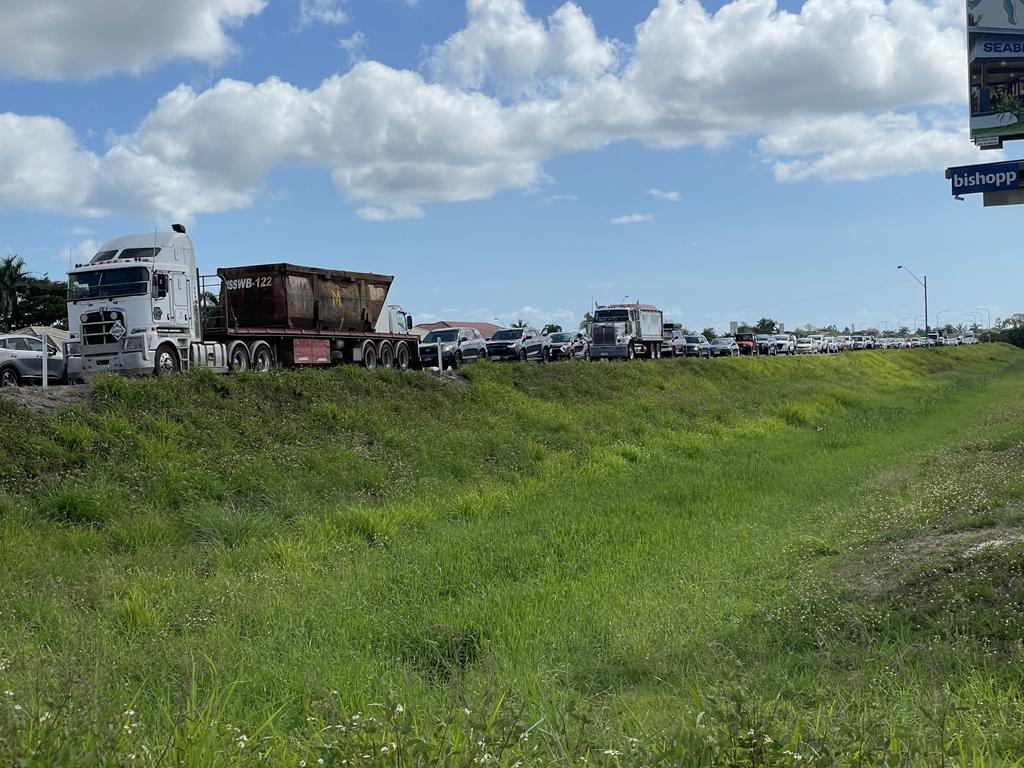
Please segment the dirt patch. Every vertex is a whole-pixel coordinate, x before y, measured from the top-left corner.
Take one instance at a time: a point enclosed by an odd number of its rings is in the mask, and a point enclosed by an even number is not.
[[[92,388],[86,385],[72,385],[68,386],[52,386],[46,389],[39,387],[9,387],[0,389],[0,397],[4,397],[23,406],[44,414],[48,414],[64,410],[73,406],[92,408],[94,404],[94,394]]]
[[[865,558],[853,572],[847,574],[847,580],[856,592],[869,599],[881,599],[899,592],[907,577],[928,566],[939,566],[970,558],[987,550],[1007,546],[1024,539],[1024,529],[1009,527],[1002,524],[989,527],[951,532],[931,530],[909,539],[894,543],[885,548],[874,557]]]

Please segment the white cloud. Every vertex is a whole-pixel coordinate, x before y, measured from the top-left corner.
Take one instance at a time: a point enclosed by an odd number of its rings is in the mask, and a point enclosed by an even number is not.
[[[967,130],[952,130],[939,124],[926,123],[916,114],[885,113],[873,116],[856,115],[800,121],[783,126],[759,141],[759,148],[768,157],[792,157],[772,163],[776,180],[782,182],[802,181],[814,177],[829,181],[865,181],[883,176],[922,171],[977,161],[978,150],[971,145]]]
[[[560,202],[571,202],[579,199],[577,195],[573,194],[554,194],[546,197],[539,201],[541,205],[549,205]]]
[[[669,202],[676,203],[681,202],[681,196],[679,192],[675,191],[666,191],[652,188],[647,191],[647,195],[655,199],[665,202]]]
[[[511,96],[542,91],[547,85],[597,78],[615,64],[617,57],[615,43],[598,38],[592,22],[575,3],[566,3],[549,18],[547,26],[530,16],[521,0],[466,0],[469,19],[467,26],[433,49],[428,58],[428,69],[435,78],[464,88],[479,89],[487,85],[493,86],[500,92]]]
[[[649,213],[638,213],[634,214],[625,214],[611,219],[612,224],[620,225],[642,223],[650,222],[654,220],[654,215]]]
[[[365,35],[358,31],[345,38],[339,39],[338,44],[348,54],[351,65],[365,60],[366,54],[367,41]]]
[[[425,214],[421,206],[398,204],[393,206],[368,206],[360,208],[356,212],[358,217],[369,222],[384,222],[422,218]]]
[[[133,132],[111,137],[103,151],[86,151],[68,125],[52,117],[0,115],[0,207],[90,216],[116,212],[152,212],[183,218],[250,205],[266,192],[264,183],[272,169],[293,164],[326,169],[344,197],[359,204],[358,215],[371,222],[420,217],[425,204],[483,199],[507,189],[534,189],[545,177],[543,163],[563,153],[600,148],[618,140],[638,140],[655,147],[716,146],[736,136],[754,135],[780,182],[817,177],[839,180],[941,168],[973,154],[956,119],[949,119],[948,105],[964,105],[962,9],[952,0],[809,0],[797,14],[779,10],[771,0],[732,0],[712,15],[694,0],[660,0],[629,45],[601,38],[579,6],[568,2],[543,21],[530,16],[521,0],[467,0],[468,24],[429,52],[423,68],[434,78],[365,61],[309,90],[272,78],[256,84],[224,79],[203,92],[183,85],[164,95]],[[207,24],[230,47],[220,25],[261,9],[263,0],[213,0],[205,4]],[[144,66],[170,54],[160,46],[142,65],[98,61],[94,68]],[[674,202],[678,193],[651,189],[650,197]],[[41,53],[22,67],[42,71],[46,70]],[[650,220],[650,213],[616,218],[624,224]],[[340,11],[340,2],[318,2],[308,7]],[[364,41],[358,34],[346,40],[356,52]],[[21,10],[3,12],[10,18],[32,15]]]
[[[344,24],[349,21],[348,15],[341,7],[343,0],[300,0],[298,26],[302,29],[319,24],[336,26]]]
[[[267,0],[133,0],[128,4],[103,0],[8,0],[0,4],[0,75],[46,80],[84,80],[118,72],[140,73],[172,59],[183,58],[216,64],[236,50],[225,30],[262,11]]]

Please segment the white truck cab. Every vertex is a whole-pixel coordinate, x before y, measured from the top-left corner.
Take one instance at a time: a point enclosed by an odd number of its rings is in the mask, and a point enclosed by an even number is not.
[[[193,245],[184,228],[175,224],[171,233],[129,235],[106,242],[88,264],[78,265],[68,273],[68,314],[72,353],[81,355],[83,374],[110,371],[131,374],[153,373],[158,365],[158,350],[174,346],[174,364],[186,367],[192,345],[202,341],[197,265]]]

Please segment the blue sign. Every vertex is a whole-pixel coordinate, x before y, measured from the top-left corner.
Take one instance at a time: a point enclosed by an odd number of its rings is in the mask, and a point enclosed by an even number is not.
[[[951,191],[954,196],[984,192],[1014,190],[1021,188],[1021,161],[965,166],[946,169],[946,178],[951,181]]]

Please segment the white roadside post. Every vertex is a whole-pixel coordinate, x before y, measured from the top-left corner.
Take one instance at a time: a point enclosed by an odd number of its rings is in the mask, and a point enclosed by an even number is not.
[[[439,374],[443,373],[444,370],[442,352],[442,346],[441,337],[439,334],[437,343],[438,365]]]
[[[43,389],[48,389],[48,359],[49,355],[48,350],[48,337],[46,332],[44,331],[42,335],[42,385]]]

